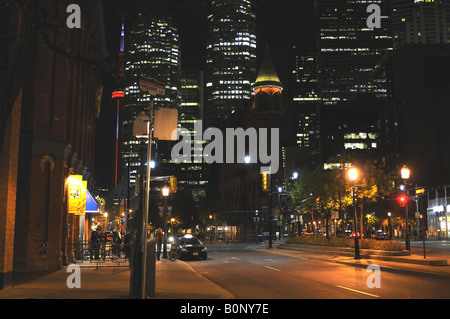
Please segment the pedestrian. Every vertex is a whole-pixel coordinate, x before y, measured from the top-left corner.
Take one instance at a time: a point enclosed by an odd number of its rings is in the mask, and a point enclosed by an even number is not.
[[[127,230],[125,234],[123,243],[124,243],[125,258],[128,259],[131,257],[130,253],[131,237],[131,233]]]
[[[122,242],[121,236],[119,232],[114,228],[112,232],[112,244],[113,256],[116,257],[120,257],[120,246]]]
[[[91,250],[91,257],[90,255],[91,260],[95,258],[95,260],[98,260],[99,259],[100,239],[100,231],[98,227],[97,229],[92,231],[91,234],[90,242]]]
[[[161,250],[163,242],[163,236],[162,229],[160,228],[158,228],[156,232],[156,236],[157,254],[157,260],[160,260]]]

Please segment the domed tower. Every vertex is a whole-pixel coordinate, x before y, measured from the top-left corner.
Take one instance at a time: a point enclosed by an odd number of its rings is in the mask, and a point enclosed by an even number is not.
[[[280,127],[283,112],[282,97],[283,86],[279,78],[269,53],[267,49],[257,77],[253,86],[254,96],[250,111],[247,118],[247,127]]]

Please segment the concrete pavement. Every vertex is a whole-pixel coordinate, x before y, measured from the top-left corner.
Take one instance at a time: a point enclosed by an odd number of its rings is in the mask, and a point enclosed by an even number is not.
[[[106,267],[86,267],[86,264],[81,264],[80,288],[68,288],[66,281],[73,272],[68,272],[66,267],[58,271],[42,273],[21,275],[15,277],[13,286],[0,291],[0,299],[131,299],[129,294],[130,280],[130,271],[128,267],[115,267],[111,264]],[[174,261],[162,260],[156,262],[156,296],[150,299],[231,299],[232,295],[201,275],[186,262],[178,260]]]

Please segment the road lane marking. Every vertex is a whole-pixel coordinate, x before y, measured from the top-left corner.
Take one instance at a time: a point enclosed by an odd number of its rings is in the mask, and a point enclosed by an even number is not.
[[[240,260],[240,258],[235,257],[231,257],[233,258],[231,259]]]
[[[335,285],[336,287],[344,289],[358,293],[363,294],[377,298],[381,297],[380,296],[368,293],[361,291],[346,287],[337,285]]]
[[[264,267],[272,270],[281,272],[281,270],[279,270],[279,269],[267,266],[264,266]]]

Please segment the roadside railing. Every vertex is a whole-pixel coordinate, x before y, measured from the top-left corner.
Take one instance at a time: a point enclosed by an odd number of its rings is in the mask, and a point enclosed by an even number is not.
[[[108,241],[103,241],[96,243],[88,241],[81,241],[79,242],[66,244],[66,251],[72,254],[72,262],[83,266],[104,267],[129,267],[129,261],[131,257],[131,251],[132,245],[130,244],[119,243]]]

